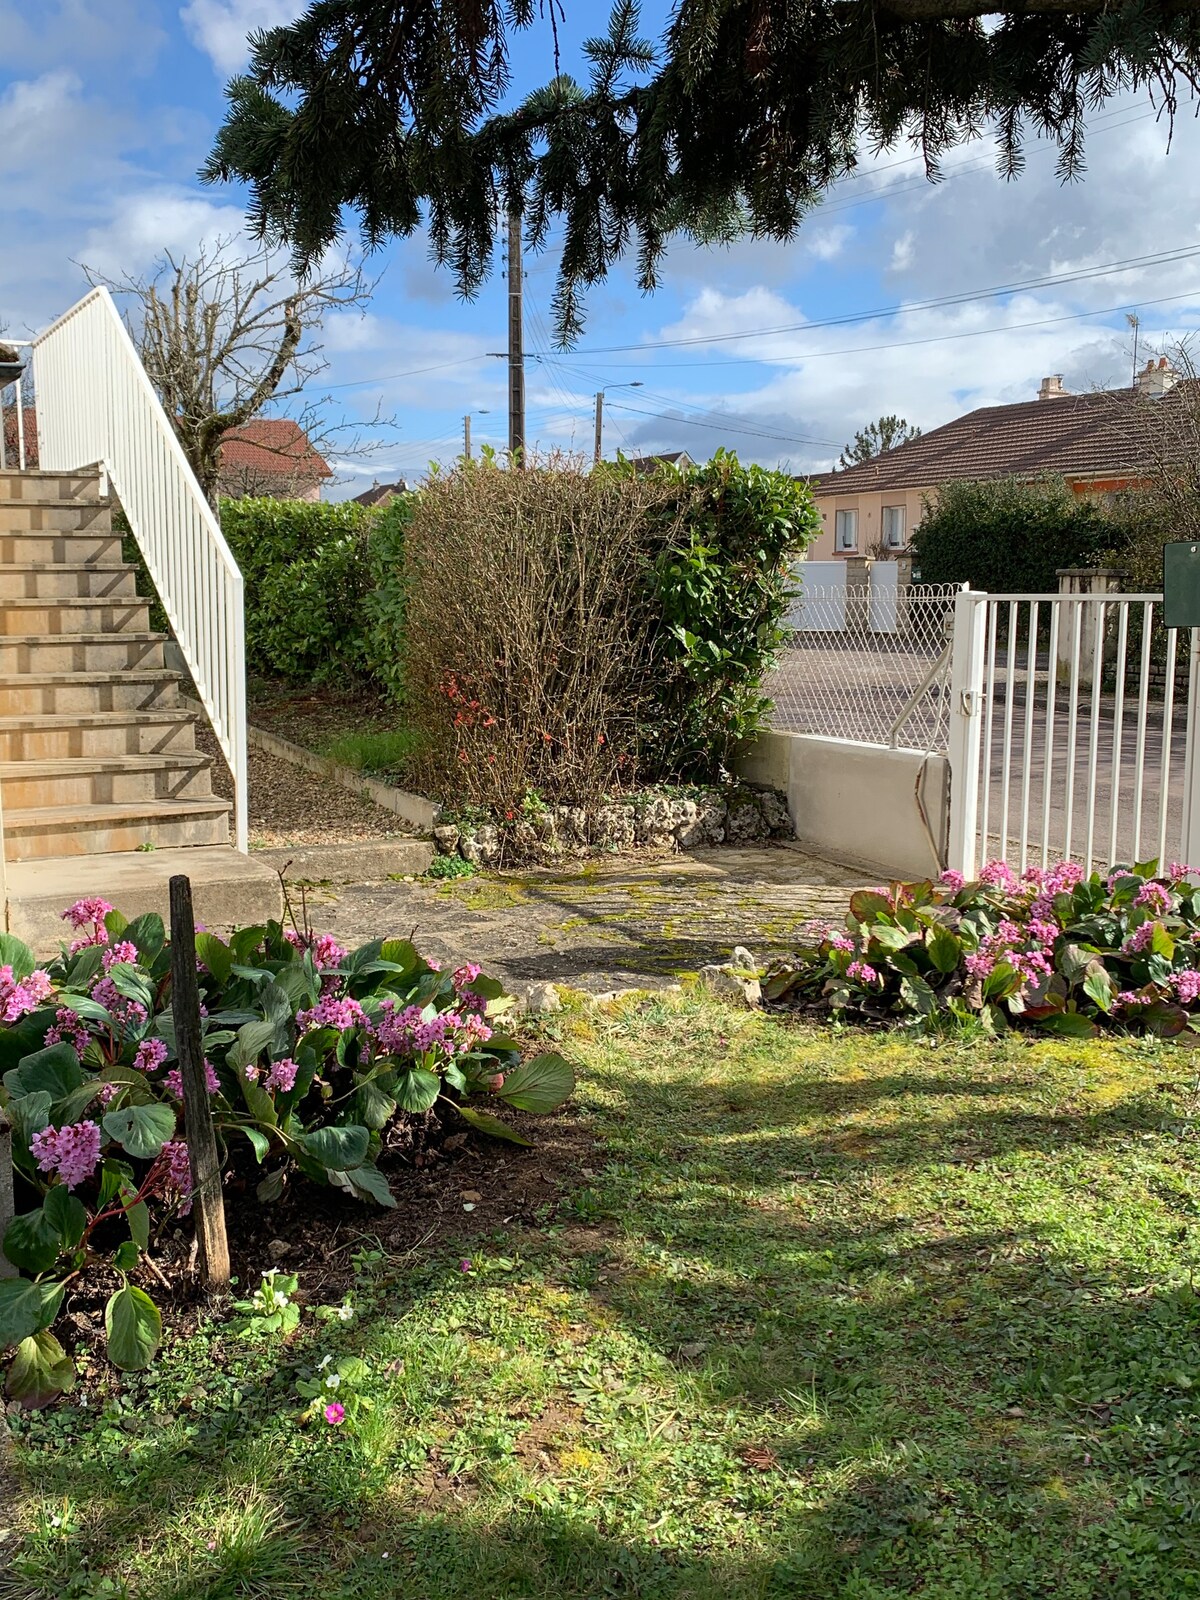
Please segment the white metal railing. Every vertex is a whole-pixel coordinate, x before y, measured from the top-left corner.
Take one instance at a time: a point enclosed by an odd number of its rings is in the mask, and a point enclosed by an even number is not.
[[[956,599],[950,711],[951,809],[949,865],[971,877],[985,859],[1003,858],[1019,869],[1060,857],[1080,860],[1086,870],[1151,858],[1200,860],[1200,783],[1192,781],[1200,753],[1197,706],[1200,677],[1200,628],[1183,640],[1163,626],[1160,594],[985,594],[966,590]],[[1177,675],[1186,666],[1187,696],[1176,691]]]
[[[127,518],[231,772],[234,784],[235,840],[238,850],[247,850],[247,758],[243,582],[241,574],[107,289],[95,289],[32,342],[40,468],[66,472],[102,464]]]
[[[789,619],[793,631],[764,690],[773,701],[772,726],[776,729],[935,752],[945,751],[949,734],[949,697],[950,639],[957,588],[947,586],[847,585],[839,584],[805,585]]]

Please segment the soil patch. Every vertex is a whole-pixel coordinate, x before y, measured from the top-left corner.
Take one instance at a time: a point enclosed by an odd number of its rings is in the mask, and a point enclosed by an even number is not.
[[[248,752],[250,849],[307,845],[352,843],[366,840],[412,837],[397,814],[316,774],[310,773],[252,747]],[[214,792],[225,799],[233,799],[233,782],[216,738],[206,723],[200,722],[196,730],[196,748],[213,759],[212,785]]]
[[[395,1209],[371,1206],[294,1174],[279,1201],[263,1206],[253,1192],[260,1173],[252,1164],[234,1163],[225,1180],[226,1221],[237,1297],[249,1294],[270,1267],[300,1274],[299,1301],[305,1304],[334,1303],[351,1291],[355,1283],[354,1252],[363,1245],[399,1257],[446,1251],[450,1245],[468,1261],[472,1241],[506,1228],[518,1231],[545,1228],[593,1155],[594,1139],[578,1110],[569,1105],[555,1115],[533,1117],[505,1109],[505,1120],[535,1143],[528,1149],[468,1131],[453,1113],[410,1118],[393,1126],[378,1163],[397,1198]],[[82,1385],[100,1395],[120,1392],[123,1379],[104,1356],[104,1305],[119,1283],[116,1275],[93,1269],[68,1298],[61,1330],[63,1345],[76,1357]],[[154,1298],[170,1335],[188,1335],[206,1313],[194,1271],[192,1229],[183,1221],[153,1245],[152,1256],[160,1277],[143,1267],[130,1276]]]

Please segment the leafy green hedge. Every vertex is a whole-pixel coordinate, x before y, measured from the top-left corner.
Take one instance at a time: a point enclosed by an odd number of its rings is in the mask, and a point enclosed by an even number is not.
[[[370,511],[350,501],[338,504],[255,498],[223,501],[221,508],[221,526],[245,577],[248,663],[252,670],[298,682],[376,676],[389,683],[394,672],[388,649],[389,636],[397,627],[391,586],[382,600],[373,593],[387,570],[394,568],[408,512],[404,500],[397,500],[381,511]]]
[[[911,541],[921,582],[935,584],[970,583],[973,587],[995,593],[1056,591],[1059,568],[1105,565],[1115,544],[1120,543],[1121,531],[1096,503],[1076,496],[1061,478],[1048,477],[1030,481],[1013,478],[949,483],[938,489]]]
[[[744,467],[732,453],[718,451],[709,463],[680,470],[667,468],[679,491],[653,512],[651,522],[672,534],[652,563],[651,583],[658,620],[655,630],[649,710],[640,733],[644,771],[656,780],[711,781],[730,766],[735,747],[764,728],[771,704],[761,687],[786,637],[784,622],[793,592],[791,565],[819,532],[819,518],[807,487],[788,474],[753,464]],[[621,461],[615,470],[632,475],[634,463]]]

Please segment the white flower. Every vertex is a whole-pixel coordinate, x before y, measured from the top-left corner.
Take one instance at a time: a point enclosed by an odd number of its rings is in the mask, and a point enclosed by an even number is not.
[[[340,1386],[341,1378],[338,1373],[330,1373],[325,1380],[325,1386],[330,1389],[336,1389]]]
[[[339,1320],[344,1323],[350,1322],[354,1316],[354,1308],[348,1304],[343,1304],[338,1310],[337,1315]]]
[[[333,1358],[331,1354],[327,1354],[320,1360],[318,1370],[324,1370],[331,1362]]]

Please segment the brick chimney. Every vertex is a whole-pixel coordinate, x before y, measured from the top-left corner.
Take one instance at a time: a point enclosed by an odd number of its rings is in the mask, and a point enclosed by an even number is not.
[[[1146,398],[1160,398],[1179,381],[1179,375],[1170,363],[1167,357],[1163,356],[1156,361],[1152,358],[1148,360],[1145,368],[1137,374],[1135,387],[1138,393]]]
[[[1038,399],[1043,401],[1066,396],[1070,393],[1063,386],[1061,374],[1044,377],[1041,383],[1038,395]]]

